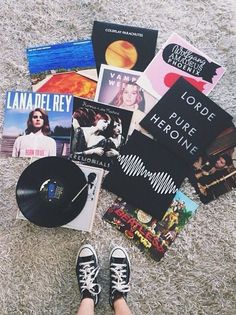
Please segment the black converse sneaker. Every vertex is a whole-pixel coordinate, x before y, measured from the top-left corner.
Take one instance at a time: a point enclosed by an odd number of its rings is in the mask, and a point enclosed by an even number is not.
[[[130,289],[129,283],[130,277],[130,263],[128,255],[126,251],[121,247],[117,246],[111,251],[110,256],[110,293],[109,302],[112,308],[113,308],[114,304],[114,301],[119,298],[122,297],[126,299],[127,295],[127,293]]]
[[[99,271],[98,260],[96,253],[94,249],[91,245],[87,244],[82,246],[79,250],[77,257],[76,264],[76,272],[80,291],[81,295],[81,299],[88,298],[93,298],[96,307],[99,300],[99,294],[101,290],[101,286],[97,282],[97,276]]]

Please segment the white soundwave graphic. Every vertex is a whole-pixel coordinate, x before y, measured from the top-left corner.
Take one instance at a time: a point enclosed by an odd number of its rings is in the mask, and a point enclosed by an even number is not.
[[[143,163],[142,159],[138,156],[132,154],[130,155],[119,155],[117,158],[118,162],[120,163],[121,167],[126,175],[131,176],[142,176],[150,181],[151,185],[155,192],[162,194],[170,194],[175,193],[178,189],[175,184],[174,180],[172,178],[168,173],[164,172],[151,172],[145,169],[144,163]]]

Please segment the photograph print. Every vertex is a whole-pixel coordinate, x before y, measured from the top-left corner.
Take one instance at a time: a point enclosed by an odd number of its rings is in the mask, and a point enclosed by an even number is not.
[[[230,191],[236,187],[236,130],[235,126],[231,126],[233,127],[228,128],[218,136],[208,149],[206,154],[201,156],[197,159],[193,165],[192,173],[190,176],[190,181],[195,188],[197,193],[199,194],[200,199],[203,203],[207,203]]]
[[[94,166],[109,170],[113,161],[119,154],[120,150],[126,141],[132,117],[132,112],[124,109],[114,107],[89,100],[75,97],[72,117],[71,140],[70,155],[71,159],[78,161],[83,164]]]
[[[96,101],[112,105],[118,107],[134,111],[138,110],[143,113],[147,113],[156,103],[156,99],[146,92],[136,84],[136,82],[140,76],[141,72],[133,70],[123,69],[107,65],[102,64],[99,76],[97,88],[95,97],[95,101]]]

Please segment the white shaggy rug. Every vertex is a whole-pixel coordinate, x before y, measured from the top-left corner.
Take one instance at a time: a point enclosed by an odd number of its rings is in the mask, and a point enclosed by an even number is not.
[[[231,315],[235,314],[236,299],[235,266],[235,246],[236,190],[207,205],[200,205],[197,212],[171,247],[162,261],[158,263],[143,254],[121,234],[100,218],[115,196],[102,190],[92,234],[61,228],[49,229],[37,227],[29,223],[15,220],[17,207],[15,197],[15,187],[19,176],[28,163],[25,159],[0,158],[0,313],[0,315],[71,315],[76,313],[80,299],[75,272],[75,260],[78,248],[83,242],[88,242],[95,246],[100,258],[101,270],[99,277],[102,287],[101,301],[96,310],[97,315],[112,314],[108,301],[108,253],[115,244],[120,244],[129,250],[132,266],[132,287],[128,297],[128,302],[133,313],[137,315],[161,315],[166,314],[185,315]],[[52,0],[1,0],[0,5],[1,44],[0,49],[1,96],[0,123],[2,127],[5,91],[14,89],[26,90],[31,88],[29,78],[25,49],[32,46],[70,41],[90,37],[94,19],[158,29],[159,33],[157,47],[160,48],[174,30],[213,59],[227,68],[227,72],[209,96],[232,115],[236,116],[236,92],[235,88],[236,72],[234,0],[200,0],[196,1],[182,0],[176,1],[148,0],[144,1],[124,0],[105,1],[101,0]],[[200,202],[197,196],[186,180],[182,190],[195,201]]]

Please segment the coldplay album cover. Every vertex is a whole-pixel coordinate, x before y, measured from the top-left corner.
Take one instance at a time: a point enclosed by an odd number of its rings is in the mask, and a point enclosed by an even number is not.
[[[175,83],[177,79],[181,76],[185,79],[200,91],[206,95],[208,95],[223,75],[226,69],[212,60],[212,59],[196,48],[184,39],[175,33],[173,33],[156,55],[139,79],[137,83],[155,97],[159,98],[164,95],[169,88]]]
[[[81,98],[74,97],[74,101],[72,123],[70,157],[74,160],[80,161],[80,163],[102,168],[108,170],[111,166],[114,160],[119,154],[122,147],[125,143],[129,130],[133,112],[127,110]]]
[[[1,156],[8,157],[8,156],[17,157],[35,157],[58,156],[69,156],[70,141],[71,119],[73,104],[73,96],[67,94],[39,93],[19,91],[7,91],[6,96],[3,130],[1,145]]]
[[[150,29],[124,25],[115,24],[98,21],[94,21],[92,33],[92,40],[98,75],[99,73],[101,64],[106,64],[121,68],[131,69],[139,71],[143,71],[151,61],[155,54],[158,31]]]
[[[159,262],[176,238],[179,233],[199,206],[180,191],[178,191],[175,196],[168,209],[161,220],[158,220],[140,209],[133,206],[118,197],[115,201],[104,214],[103,219],[109,223],[122,233],[136,245],[142,252],[151,256],[155,260]]]
[[[72,94],[75,96],[93,99],[95,95],[97,74],[96,73],[96,67],[92,44],[91,40],[79,40],[81,41],[68,42],[51,45],[33,47],[26,49],[31,82],[33,91],[51,93],[67,93]]]
[[[229,128],[225,129],[214,141],[207,149],[207,153],[201,156],[193,163],[193,167],[191,173],[189,177],[191,184],[195,187],[196,191],[199,195],[200,199],[203,203],[207,203],[230,191],[236,187],[236,129],[234,125]]]

